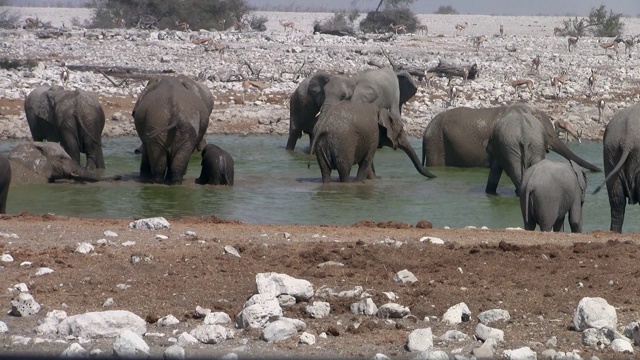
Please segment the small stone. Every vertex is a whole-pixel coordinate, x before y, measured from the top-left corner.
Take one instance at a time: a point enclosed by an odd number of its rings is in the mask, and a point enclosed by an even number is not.
[[[229,254],[239,258],[241,257],[239,253],[233,246],[228,245],[224,247],[225,252]]]
[[[41,307],[35,300],[31,294],[25,293],[19,293],[15,299],[11,301],[12,308],[10,313],[15,316],[22,316],[20,317],[35,315],[40,311]]]
[[[184,236],[189,237],[195,237],[193,238],[197,237],[197,236],[196,232],[189,230],[184,233]]]
[[[4,254],[0,256],[0,261],[3,262],[13,262],[14,260],[14,258],[9,254]]]
[[[428,242],[435,245],[442,245],[445,243],[442,239],[435,237],[426,236],[421,238],[418,240],[422,243],[423,242]]]
[[[319,319],[324,318],[328,316],[330,312],[330,305],[328,302],[318,301],[314,301],[312,305],[308,305],[306,308],[306,312],[313,318],[315,318]]]
[[[83,242],[78,244],[74,252],[76,253],[85,254],[94,251],[94,246],[91,244],[87,242]]]
[[[173,344],[165,350],[163,354],[163,358],[168,360],[177,359],[185,359],[185,349],[178,345]]]
[[[122,246],[126,247],[133,246],[137,243],[134,241],[125,241],[127,242],[123,242],[122,245]]]
[[[134,229],[139,229],[158,230],[170,228],[170,224],[165,218],[161,217],[157,217],[153,218],[149,218],[137,220],[129,224],[129,228]]]
[[[625,340],[621,339],[616,339],[612,341],[610,346],[613,351],[617,353],[627,353],[632,354],[634,353],[634,349],[631,343]]]
[[[442,317],[442,321],[448,323],[452,325],[458,324],[470,320],[471,312],[468,307],[465,303],[459,303],[449,308]]]
[[[171,314],[168,315],[159,319],[156,323],[157,326],[162,326],[164,327],[179,324],[180,322],[176,317]]]
[[[63,358],[81,358],[85,357],[86,358],[88,354],[86,350],[78,343],[72,343],[71,345],[64,350],[60,357]]]
[[[412,273],[406,269],[400,271],[395,274],[393,280],[395,283],[402,284],[411,284],[417,282],[418,280],[413,273]]]
[[[155,235],[155,239],[158,240],[162,241],[164,240],[168,240],[168,236],[160,234],[156,234],[158,235]]]
[[[106,300],[103,304],[102,306],[105,307],[109,307],[113,305],[114,303],[113,297],[112,299],[111,297],[107,299]]]
[[[29,290],[26,284],[24,283],[17,283],[12,287],[20,292],[29,292]]]
[[[118,234],[115,232],[108,230],[103,233],[105,235],[103,236],[110,237],[118,237]]]
[[[35,274],[37,276],[41,276],[47,274],[55,272],[51,269],[46,267],[41,267],[40,269],[39,267]]]
[[[315,336],[307,332],[303,332],[300,336],[299,338],[299,342],[300,344],[309,345],[314,345],[316,342]]]

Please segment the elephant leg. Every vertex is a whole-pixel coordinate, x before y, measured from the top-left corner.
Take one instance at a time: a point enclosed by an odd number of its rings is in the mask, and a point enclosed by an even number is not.
[[[146,179],[152,179],[151,166],[147,153],[145,145],[143,144],[137,149],[136,149],[141,156],[140,174],[141,178]]]
[[[494,160],[493,160],[491,165],[487,183],[485,191],[487,194],[496,195],[497,193],[497,187],[501,176],[504,169]]]
[[[85,168],[88,170],[100,169],[104,169],[105,167],[104,159],[103,155],[102,144],[98,143],[99,144],[89,144],[87,147],[87,160]]]
[[[4,170],[4,174],[2,175],[2,179],[0,179],[0,214],[6,213],[6,206],[8,195],[11,179],[11,168],[8,160],[5,158],[1,159],[3,162],[6,161],[6,166],[2,163],[2,170]]]
[[[625,214],[626,200],[623,189],[622,182],[617,177],[610,187],[607,183],[608,196],[611,210],[611,217],[610,230],[616,232],[621,233]],[[620,174],[617,176],[621,176]]]
[[[188,149],[181,149],[175,153],[173,157],[170,158],[168,166],[168,172],[166,178],[169,185],[178,185],[182,183],[184,175],[186,174],[187,169],[187,165],[192,151],[188,151]]]
[[[578,200],[572,207],[569,212],[569,222],[572,233],[582,233],[582,205]]]
[[[331,181],[331,167],[328,155],[324,148],[326,144],[323,143],[323,141],[318,141],[322,143],[316,144],[316,156],[318,164],[320,168],[322,180],[323,183],[327,183]]]
[[[167,172],[168,164],[168,157],[163,145],[152,143],[147,143],[143,150],[141,165],[141,176],[149,179],[155,183],[164,183],[165,176]],[[143,169],[145,166],[149,168],[148,176],[144,176]],[[147,164],[144,163],[146,157]]]
[[[226,169],[224,174],[223,177],[225,180],[225,185],[233,186],[234,184],[234,169],[231,165],[231,167]]]
[[[289,133],[288,142],[287,140],[286,150],[290,150],[290,151],[294,150],[296,144],[298,139],[302,136],[302,130],[301,130],[294,128],[290,128]]]
[[[70,130],[65,130],[60,135],[60,142],[63,149],[67,152],[69,156],[79,164],[80,164],[80,147],[78,135],[74,132]]]
[[[553,231],[556,232],[562,232],[564,231],[565,215],[564,215],[559,218],[556,221],[553,226]]]

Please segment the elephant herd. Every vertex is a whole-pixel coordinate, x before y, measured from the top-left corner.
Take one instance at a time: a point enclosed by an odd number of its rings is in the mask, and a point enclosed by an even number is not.
[[[298,139],[305,133],[310,137],[310,154],[315,154],[320,168],[323,183],[330,181],[331,170],[337,170],[340,182],[349,182],[351,166],[359,165],[355,181],[375,178],[373,162],[376,149],[385,146],[403,149],[420,174],[429,178],[437,177],[426,168],[442,166],[467,167],[489,167],[489,172],[485,192],[495,195],[501,175],[504,171],[514,184],[519,197],[525,229],[534,230],[538,225],[542,231],[562,231],[567,213],[572,232],[582,232],[582,210],[587,184],[586,176],[582,168],[597,172],[602,170],[576,155],[559,139],[549,116],[522,103],[517,103],[510,106],[477,109],[464,107],[447,110],[434,117],[424,131],[421,162],[409,144],[400,117],[401,107],[417,92],[417,85],[406,71],[396,72],[384,68],[365,71],[351,77],[319,71],[301,82],[290,98],[290,127],[286,150],[293,150]],[[611,210],[611,231],[621,232],[626,201],[633,205],[640,200],[640,103],[619,112],[606,126],[604,138],[604,153],[605,175]],[[550,149],[569,160],[562,163],[546,160],[545,155]]]
[[[537,224],[544,231],[561,231],[567,214],[572,232],[582,231],[582,207],[585,198],[586,177],[582,168],[597,172],[601,169],[576,155],[558,137],[549,116],[524,104],[482,109],[454,108],[436,115],[424,130],[421,160],[410,144],[401,119],[401,107],[417,93],[417,86],[409,72],[380,67],[349,76],[319,71],[302,81],[290,97],[290,126],[286,149],[294,150],[297,140],[304,134],[309,134],[310,154],[316,156],[323,182],[330,182],[332,170],[337,170],[340,182],[349,182],[352,165],[359,165],[355,181],[375,179],[374,156],[377,149],[384,146],[403,149],[420,175],[430,178],[436,177],[427,167],[489,167],[486,194],[495,194],[502,172],[511,178],[519,197],[526,230],[534,230]],[[203,85],[183,75],[158,77],[150,80],[138,97],[132,111],[135,127],[142,144],[137,151],[141,154],[140,179],[154,183],[181,184],[191,155],[198,149],[202,155],[202,170],[195,183],[233,185],[234,163],[229,153],[214,144],[205,144],[204,138],[214,104],[212,93]],[[101,139],[106,117],[99,102],[84,90],[67,90],[59,86],[44,85],[33,90],[25,99],[25,112],[34,142],[17,146],[8,157],[0,154],[0,213],[5,213],[8,189],[12,179],[17,180],[27,172],[40,173],[48,181],[64,178],[85,181],[114,180],[101,177],[100,170],[105,168]],[[626,203],[635,204],[640,198],[640,104],[621,110],[606,126],[604,138],[605,181],[596,191],[606,184],[611,208],[611,230],[621,232]],[[545,160],[545,155],[550,149],[569,160],[565,164]],[[86,154],[86,166],[80,166],[80,153]]]

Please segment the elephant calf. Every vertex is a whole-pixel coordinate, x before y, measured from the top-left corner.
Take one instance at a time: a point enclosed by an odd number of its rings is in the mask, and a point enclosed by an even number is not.
[[[196,179],[196,184],[226,185],[233,186],[234,180],[234,161],[230,154],[221,148],[213,144],[207,144],[202,151],[202,168],[200,177]]]
[[[582,211],[587,183],[586,176],[582,168],[572,161],[559,163],[544,159],[527,169],[524,174],[521,188],[520,201],[525,230],[534,230],[538,224],[541,231],[563,231],[566,213],[569,213],[569,221],[572,232],[582,232],[583,220]]]

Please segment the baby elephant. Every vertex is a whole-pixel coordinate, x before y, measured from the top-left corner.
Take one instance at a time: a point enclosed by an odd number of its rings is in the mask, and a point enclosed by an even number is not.
[[[221,148],[213,144],[207,144],[202,151],[202,168],[200,177],[196,179],[196,184],[227,185],[232,186],[234,181],[234,161],[230,154]]]
[[[584,171],[574,161],[564,162],[555,162],[545,159],[527,169],[524,174],[521,187],[520,200],[521,209],[526,230],[534,230],[538,224],[541,231],[563,231],[565,216],[569,212],[569,221],[572,232],[582,232],[583,221],[582,211],[587,183]]]

